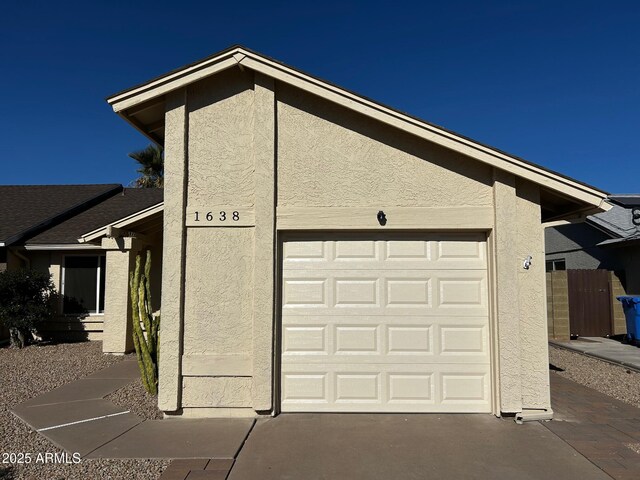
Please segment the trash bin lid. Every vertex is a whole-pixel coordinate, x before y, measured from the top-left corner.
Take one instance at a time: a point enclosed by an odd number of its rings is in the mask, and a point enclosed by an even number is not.
[[[630,303],[636,304],[640,304],[640,295],[634,296],[628,295],[630,296],[619,296],[615,298],[623,303],[632,304]]]

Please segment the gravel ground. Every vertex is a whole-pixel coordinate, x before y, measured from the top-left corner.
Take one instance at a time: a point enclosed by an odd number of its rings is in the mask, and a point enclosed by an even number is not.
[[[148,394],[144,388],[141,380],[129,384],[104,398],[117,405],[125,408],[142,418],[149,420],[155,420],[163,418],[162,412],[157,408],[157,398]]]
[[[21,350],[4,347],[0,348],[0,429],[0,455],[14,453],[30,453],[34,459],[39,454],[63,452],[45,438],[33,431],[8,411],[14,406],[38,395],[121,361],[123,357],[103,355],[101,341],[50,345],[30,346]],[[14,479],[79,480],[125,479],[157,480],[170,461],[164,460],[86,460],[77,464],[33,463],[26,465],[0,463],[0,480]],[[140,399],[133,392],[120,395],[116,392],[118,398]],[[148,406],[140,410],[148,412]]]
[[[561,348],[549,345],[549,360],[551,364],[564,370],[563,372],[554,372],[554,373],[627,403],[640,408],[640,374],[632,370]]]

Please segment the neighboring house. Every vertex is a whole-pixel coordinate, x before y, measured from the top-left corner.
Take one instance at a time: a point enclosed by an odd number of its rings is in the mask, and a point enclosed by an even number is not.
[[[623,310],[615,297],[626,294],[640,294],[640,195],[611,195],[608,200],[614,205],[609,211],[589,216],[581,223],[570,223],[549,227],[545,230],[546,268],[548,273],[549,325],[549,335],[555,338],[562,338],[570,335],[599,336],[626,333]]]
[[[362,97],[242,47],[235,47],[108,98],[116,113],[165,149],[165,180],[159,406],[164,411],[187,416],[251,416],[283,412],[476,412],[502,414],[550,413],[546,319],[543,223],[605,210],[607,193]]]
[[[104,331],[114,331],[112,345],[105,341],[105,352],[123,353],[129,349],[127,343],[127,318],[126,273],[111,286],[107,285],[110,279],[120,271],[116,260],[118,255],[130,256],[130,245],[108,239],[102,242],[99,237],[86,242],[82,235],[146,210],[162,203],[162,189],[125,188],[117,184],[104,185],[53,185],[31,186],[0,186],[0,269],[13,269],[27,267],[50,273],[59,295],[56,320],[42,327],[43,333],[70,338],[102,339]],[[155,275],[156,299],[159,300],[161,257],[161,220],[154,231],[146,235],[147,245],[152,246],[156,262]],[[109,294],[117,288],[115,283],[122,288],[115,294]]]

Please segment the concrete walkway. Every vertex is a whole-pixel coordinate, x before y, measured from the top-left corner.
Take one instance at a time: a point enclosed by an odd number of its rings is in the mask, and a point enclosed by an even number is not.
[[[550,374],[552,407],[554,411],[554,421],[542,423],[546,428],[554,433],[590,461],[616,480],[637,480],[640,476],[640,409],[578,384],[553,372]]]
[[[136,360],[125,360],[85,378],[70,383],[27,401],[15,407],[11,412],[56,445],[70,453],[78,452],[84,458],[185,458],[220,459],[233,460],[237,454],[254,424],[254,419],[174,419],[146,421],[131,412],[104,399],[109,394],[138,379],[140,374]]]
[[[598,358],[625,366],[632,369],[640,371],[640,348],[610,339],[597,337],[582,337],[576,340],[564,341],[549,340],[549,344],[565,348]]]

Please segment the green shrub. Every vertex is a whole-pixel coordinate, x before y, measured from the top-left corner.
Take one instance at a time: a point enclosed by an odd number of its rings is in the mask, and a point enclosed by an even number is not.
[[[13,271],[5,271],[0,273],[0,321],[10,330],[11,345],[21,348],[32,338],[32,332],[36,329],[38,324],[52,318],[54,313],[50,300],[55,294],[55,288],[51,279],[51,275],[28,269],[21,269]]]

